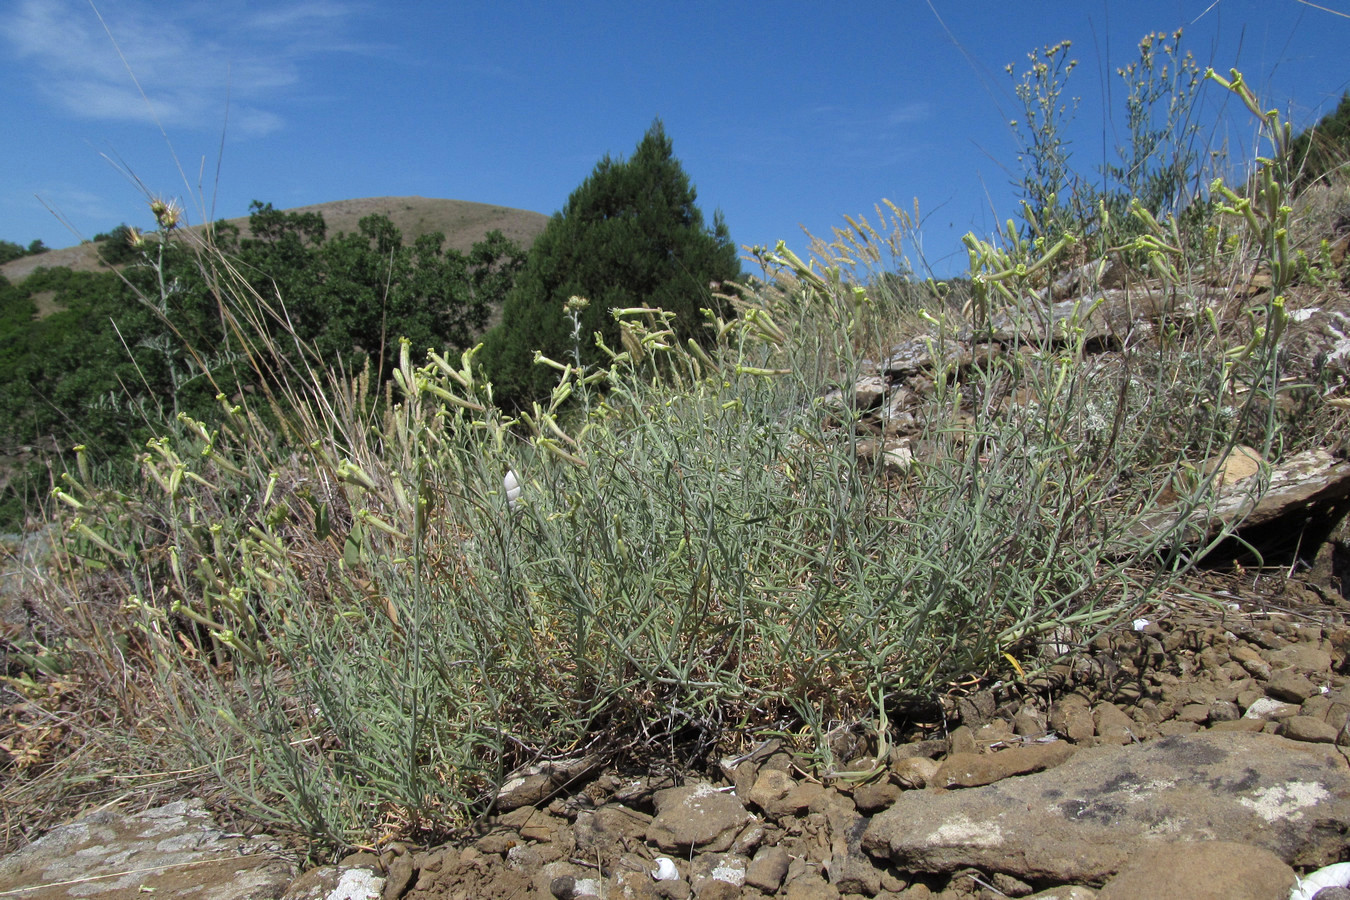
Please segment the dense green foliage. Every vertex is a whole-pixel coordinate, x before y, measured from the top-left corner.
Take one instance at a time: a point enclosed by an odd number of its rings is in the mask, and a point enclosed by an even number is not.
[[[466,255],[446,246],[442,233],[425,234],[406,246],[400,231],[382,214],[362,218],[356,232],[328,238],[322,216],[316,213],[284,213],[267,204],[254,203],[250,219],[251,237],[236,242],[225,236],[226,249],[242,261],[241,271],[264,301],[282,308],[297,337],[314,348],[324,363],[356,370],[368,359],[386,374],[397,356],[399,338],[407,337],[420,352],[430,348],[442,352],[463,350],[474,341],[505,296],[525,258],[523,251],[498,232],[491,232]]]
[[[525,255],[496,231],[466,254],[445,247],[441,234],[423,235],[409,247],[385,216],[362,219],[358,233],[327,238],[322,215],[282,213],[255,202],[246,239],[225,222],[213,227],[217,266],[203,266],[200,254],[172,234],[152,234],[133,246],[130,228],[115,229],[102,246],[130,250],[122,272],[74,272],[66,268],[40,269],[20,284],[0,288],[0,453],[13,456],[26,447],[55,452],[86,444],[95,460],[125,460],[179,413],[210,422],[219,415],[218,393],[233,398],[261,376],[272,379],[280,373],[259,371],[247,348],[260,337],[276,339],[289,329],[294,334],[276,342],[300,368],[319,362],[356,371],[368,362],[387,371],[397,355],[397,340],[406,335],[421,349],[456,352],[473,341],[505,294]],[[216,288],[219,264],[231,266],[275,315],[233,321]],[[46,492],[20,478],[14,483],[0,517],[13,524],[24,502]]]
[[[46,252],[50,249],[39,238],[29,243],[26,248],[18,243],[0,239],[0,264],[4,264],[24,256],[41,254]]]
[[[605,157],[554,216],[536,243],[504,307],[501,325],[488,334],[483,358],[499,402],[515,407],[547,395],[556,382],[556,372],[533,363],[536,351],[561,362],[604,363],[591,335],[599,333],[610,347],[619,347],[618,327],[609,310],[651,305],[676,314],[676,335],[682,337],[701,335],[701,308],[721,309],[714,293],[718,285],[742,277],[737,253],[719,213],[708,228],[689,179],[673,153],[671,142],[659,120],[648,130],[629,160]],[[581,314],[577,339],[563,309],[571,296],[585,297],[590,303]]]
[[[139,236],[135,229],[124,223],[117,226],[109,232],[96,235],[92,240],[98,245],[98,256],[104,262],[110,265],[119,265],[139,260],[139,253],[135,243]]]
[[[1298,135],[1292,142],[1290,154],[1290,167],[1295,187],[1301,188],[1310,184],[1345,164],[1350,157],[1350,94],[1344,94],[1334,111],[1324,117],[1316,124]]]

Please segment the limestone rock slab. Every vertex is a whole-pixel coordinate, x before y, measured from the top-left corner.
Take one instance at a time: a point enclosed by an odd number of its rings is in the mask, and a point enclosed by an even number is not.
[[[1131,860],[1098,894],[1098,900],[1132,900],[1143,897],[1172,897],[1181,898],[1222,897],[1226,900],[1270,900],[1274,898],[1287,898],[1297,879],[1294,870],[1267,849],[1226,842],[1183,842],[1150,847]]]
[[[131,816],[107,809],[57,828],[0,861],[0,896],[14,895],[29,900],[64,900],[75,897],[96,900],[143,900],[146,896],[224,900],[272,900],[282,895],[297,874],[294,866],[269,842],[223,833],[197,800],[175,802]]]
[[[872,855],[887,859],[900,871],[950,872],[969,866],[1031,880],[1101,884],[1132,857],[1150,846],[1182,840],[1238,842],[1265,848],[1292,866],[1320,866],[1339,859],[1350,844],[1350,768],[1333,748],[1259,733],[1204,732],[1170,737],[1145,744],[1083,750],[1053,770],[957,791],[916,791],[903,793],[889,809],[874,818],[863,836],[863,847]]]

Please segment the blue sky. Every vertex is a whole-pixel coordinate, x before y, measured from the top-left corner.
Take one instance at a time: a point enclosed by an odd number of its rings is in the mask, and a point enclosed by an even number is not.
[[[410,195],[464,199],[553,213],[605,154],[628,155],[654,119],[661,117],[707,213],[721,208],[737,244],[804,246],[801,225],[820,235],[887,198],[908,210],[918,201],[921,233],[910,254],[945,275],[961,270],[960,237],[969,230],[986,236],[1015,211],[1016,143],[1007,122],[1020,114],[1005,64],[1024,64],[1029,51],[1068,38],[1078,62],[1069,91],[1082,99],[1069,134],[1078,168],[1091,172],[1121,136],[1118,67],[1136,58],[1143,34],[1185,27],[1183,43],[1203,66],[1240,67],[1266,100],[1304,126],[1333,108],[1350,85],[1350,0],[1172,0],[1031,0],[1021,3],[938,0],[845,3],[627,2],[493,3],[210,0],[0,0],[0,87],[8,136],[0,145],[0,239],[65,246],[121,223],[151,225],[136,178],[153,193],[183,198],[191,221],[243,215],[254,198],[289,207],[354,197]],[[1238,155],[1251,153],[1251,122],[1212,85],[1199,112],[1209,141]]]

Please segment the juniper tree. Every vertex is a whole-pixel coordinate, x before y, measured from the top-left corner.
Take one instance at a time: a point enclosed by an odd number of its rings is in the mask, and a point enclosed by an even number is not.
[[[610,313],[611,308],[648,305],[674,312],[681,337],[702,334],[702,308],[718,308],[712,286],[741,278],[740,260],[719,212],[708,226],[696,202],[696,191],[672,150],[672,143],[659,120],[650,127],[628,160],[604,157],[551,220],[535,244],[506,301],[500,325],[487,335],[483,356],[498,401],[511,407],[548,395],[557,373],[533,363],[536,350],[562,362],[573,358],[572,324],[564,318],[564,306],[571,295],[583,296],[590,301],[581,318],[581,359],[587,365],[603,361],[590,336],[599,331],[610,347],[618,347],[617,326]]]

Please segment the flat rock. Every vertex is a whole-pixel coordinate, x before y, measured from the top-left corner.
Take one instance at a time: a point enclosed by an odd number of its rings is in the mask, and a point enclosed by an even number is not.
[[[294,882],[281,896],[281,900],[381,900],[386,889],[386,879],[376,874],[374,870],[360,866],[323,866],[307,872]],[[269,899],[275,895],[265,895]]]
[[[1212,506],[1197,509],[1185,516],[1181,540],[1202,543],[1215,537],[1223,527],[1236,526],[1238,534],[1268,557],[1290,549],[1302,539],[1317,547],[1342,516],[1350,493],[1350,462],[1339,461],[1327,451],[1319,448],[1294,455],[1271,469],[1268,478],[1248,478],[1218,487]],[[1169,508],[1143,517],[1131,530],[1138,536],[1147,537],[1174,526],[1180,514],[1178,509]],[[1305,527],[1316,534],[1304,535]]]
[[[930,783],[936,787],[974,787],[991,784],[1008,777],[1042,771],[1060,765],[1074,753],[1075,748],[1065,742],[1057,741],[1052,743],[1026,745],[985,754],[952,754],[942,765]]]
[[[972,361],[973,355],[969,346],[965,343],[949,339],[940,340],[936,337],[915,337],[893,346],[881,367],[886,374],[895,377],[909,376],[925,370],[935,369],[939,366],[956,367],[967,365]]]
[[[172,803],[131,816],[106,809],[57,828],[0,861],[0,896],[19,895],[25,900],[62,900],[76,897],[103,900],[144,900],[145,896],[196,898],[203,900],[270,900],[281,895],[296,877],[296,870],[271,842],[226,834],[217,827],[198,799]]]
[[[1002,341],[1061,343],[1080,336],[1088,343],[1108,341],[1123,344],[1132,333],[1140,331],[1139,323],[1152,322],[1162,317],[1188,316],[1208,302],[1207,291],[1197,298],[1183,297],[1157,287],[1144,286],[1127,289],[1113,289],[1090,292],[1077,298],[1059,301],[1046,306],[1042,302],[1015,313],[1000,313],[992,318],[993,338]]]
[[[873,818],[863,837],[863,848],[903,871],[948,872],[971,866],[1032,881],[1099,884],[1120,870],[1131,858],[1152,845],[1182,840],[1246,842],[1269,850],[1291,866],[1319,866],[1338,860],[1350,844],[1350,769],[1334,748],[1263,734],[1201,732],[1123,747],[1102,747],[1081,751],[1052,771],[1008,779],[987,786],[956,791],[916,791],[903,793],[889,809]]]
[[[1291,671],[1282,671],[1274,674],[1265,687],[1266,692],[1270,697],[1290,703],[1300,703],[1318,693],[1318,688],[1304,675]]]
[[[1287,898],[1296,881],[1295,871],[1277,856],[1264,848],[1228,842],[1181,842],[1147,847],[1129,861],[1122,869],[1097,895],[1098,900],[1136,900],[1143,897],[1202,898],[1212,897],[1227,900],[1271,900]]]
[[[1336,742],[1340,729],[1312,716],[1295,715],[1283,720],[1281,731],[1281,735],[1293,740],[1331,744]]]
[[[753,818],[733,794],[721,792],[707,783],[658,791],[654,798],[657,814],[647,830],[647,839],[665,851],[685,853],[693,849],[720,853],[730,848],[740,830]]]
[[[514,772],[497,792],[496,808],[500,813],[540,803],[599,768],[600,758],[592,756],[573,759],[539,763]]]

